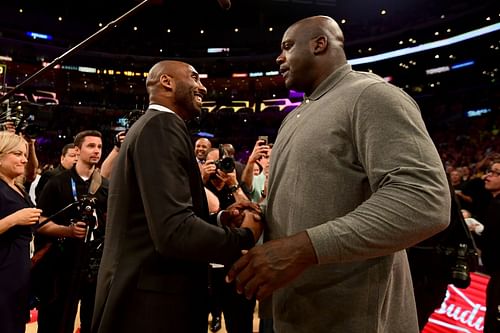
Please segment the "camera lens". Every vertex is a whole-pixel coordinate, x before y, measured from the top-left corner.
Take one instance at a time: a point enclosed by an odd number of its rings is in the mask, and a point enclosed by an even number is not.
[[[235,167],[235,164],[233,158],[229,157],[226,157],[219,161],[219,165],[218,166],[220,170],[226,173],[229,173],[233,171]]]

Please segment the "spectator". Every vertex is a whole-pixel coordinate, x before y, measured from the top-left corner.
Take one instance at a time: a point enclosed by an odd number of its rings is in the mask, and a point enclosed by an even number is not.
[[[39,221],[41,210],[34,208],[32,203],[21,184],[15,182],[17,178],[24,174],[27,161],[27,155],[28,145],[22,137],[10,132],[2,131],[0,135],[0,333],[21,333],[25,331],[25,324],[28,317],[29,277],[31,264],[30,259],[30,243],[32,236],[32,225]]]
[[[102,178],[96,168],[102,153],[102,139],[100,131],[88,130],[77,133],[74,143],[78,160],[72,168],[51,177],[43,189],[38,200],[38,205],[43,211],[43,219],[50,216],[87,196],[95,197],[95,216],[97,220],[93,229],[91,221],[84,221],[84,212],[78,209],[79,205],[75,205],[54,217],[50,222],[39,228],[35,241],[36,251],[43,251],[48,247],[48,252],[35,267],[34,273],[37,278],[40,301],[38,317],[38,333],[72,333],[79,300],[81,296],[80,314],[81,332],[86,333],[90,332],[96,285],[96,277],[104,239],[105,219],[108,191],[108,179]],[[92,236],[88,240],[87,233]]]
[[[42,173],[39,181],[35,189],[35,198],[39,197],[41,192],[43,188],[50,178],[66,170],[70,169],[74,166],[78,159],[78,151],[73,142],[65,145],[62,149],[60,159],[60,164],[56,168],[48,170]]]

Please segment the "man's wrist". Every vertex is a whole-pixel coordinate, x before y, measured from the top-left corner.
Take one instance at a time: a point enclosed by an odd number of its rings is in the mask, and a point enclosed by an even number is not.
[[[240,187],[240,184],[237,183],[237,184],[229,186],[228,188],[231,193],[233,193],[237,191]]]

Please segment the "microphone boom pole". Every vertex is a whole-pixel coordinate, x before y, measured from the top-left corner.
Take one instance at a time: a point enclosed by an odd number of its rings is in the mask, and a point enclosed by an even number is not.
[[[46,66],[42,68],[24,81],[12,89],[4,95],[0,97],[0,103],[6,100],[12,96],[17,91],[32,81],[43,73],[54,67],[59,64],[67,57],[71,55],[75,52],[79,50],[88,44],[96,38],[102,33],[111,28],[116,28],[121,21],[150,1],[151,0],[145,0],[140,3],[116,19],[110,22],[105,26],[81,42],[77,45],[70,49],[60,56],[55,59],[50,63]]]

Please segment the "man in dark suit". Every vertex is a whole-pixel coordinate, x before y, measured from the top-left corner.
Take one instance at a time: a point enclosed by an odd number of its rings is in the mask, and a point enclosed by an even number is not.
[[[193,67],[186,63],[175,61],[161,61],[152,67],[146,81],[150,104],[145,114],[131,127],[121,148],[111,179],[108,206],[108,218],[104,251],[99,272],[92,332],[99,333],[122,332],[207,332],[207,276],[209,262],[228,263],[239,257],[242,250],[252,247],[262,231],[262,227],[255,214],[243,209],[256,208],[253,203],[241,203],[219,215],[223,221],[228,219],[242,223],[239,228],[222,227],[208,223],[209,217],[206,198],[192,143],[184,121],[199,114],[206,91]]]

